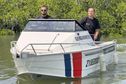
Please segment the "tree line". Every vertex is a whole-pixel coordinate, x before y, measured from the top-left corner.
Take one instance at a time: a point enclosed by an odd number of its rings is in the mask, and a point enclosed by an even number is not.
[[[47,5],[49,8],[49,15],[50,15],[56,18],[63,19],[75,19],[79,20],[87,15],[87,9],[90,7],[94,7],[96,10],[96,16],[99,20],[101,25],[102,30],[102,34],[107,36],[108,35],[114,35],[114,34],[118,35],[122,35],[124,36],[126,32],[126,0],[0,0],[0,29],[12,29],[16,26],[18,27],[19,31],[23,29],[29,18],[35,18],[40,15],[40,13],[39,9],[42,4]]]

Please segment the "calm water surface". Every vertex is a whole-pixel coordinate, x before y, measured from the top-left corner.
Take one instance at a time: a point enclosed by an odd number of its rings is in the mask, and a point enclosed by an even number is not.
[[[12,57],[10,53],[10,41],[15,40],[18,38],[14,36],[3,36],[1,37],[0,38],[0,84],[126,84],[126,53],[122,53],[118,54],[119,60],[119,64],[115,66],[116,65],[110,65],[110,66],[105,73],[100,73],[100,72],[93,74],[88,77],[81,79],[69,79],[61,78],[51,77],[39,76],[35,76],[37,75],[32,76],[28,74],[19,76],[16,76],[16,71]]]

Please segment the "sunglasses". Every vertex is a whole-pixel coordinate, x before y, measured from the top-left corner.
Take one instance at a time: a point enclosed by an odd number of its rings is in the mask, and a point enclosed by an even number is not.
[[[46,10],[40,10],[43,11],[48,11]]]

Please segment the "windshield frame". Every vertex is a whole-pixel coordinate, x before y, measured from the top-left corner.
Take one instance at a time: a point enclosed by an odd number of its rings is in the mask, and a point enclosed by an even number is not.
[[[52,30],[44,31],[44,30],[38,31],[38,30],[26,30],[26,25],[23,31],[29,31],[29,32],[34,32],[35,31],[35,32],[74,32],[79,30],[76,30],[76,25],[78,25],[82,30],[80,30],[81,31],[85,30],[79,23],[79,22],[73,19],[30,19],[30,20],[29,19],[27,23],[28,23],[29,21],[60,21],[61,22],[64,21],[64,22],[74,22],[75,24],[74,24],[74,27],[75,29],[73,31],[65,31],[65,30],[64,31],[60,31],[60,30],[53,30],[53,31]],[[26,24],[27,25],[27,24]]]

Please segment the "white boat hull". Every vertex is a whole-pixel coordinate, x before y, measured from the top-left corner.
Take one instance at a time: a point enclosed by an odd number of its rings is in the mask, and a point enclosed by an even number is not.
[[[23,74],[27,73],[38,74],[52,76],[62,77],[73,78],[80,78],[85,77],[91,73],[96,72],[94,71],[100,70],[100,56],[101,54],[105,55],[103,57],[105,61],[106,67],[109,64],[113,63],[114,59],[115,52],[115,43],[113,42],[114,43],[105,44],[101,45],[103,44],[98,45],[99,47],[97,48],[88,50],[80,51],[61,54],[42,55],[35,56],[37,55],[24,53],[23,52],[22,56],[17,57],[15,53],[14,48],[10,50],[13,54],[14,61],[18,72],[18,74]]]

